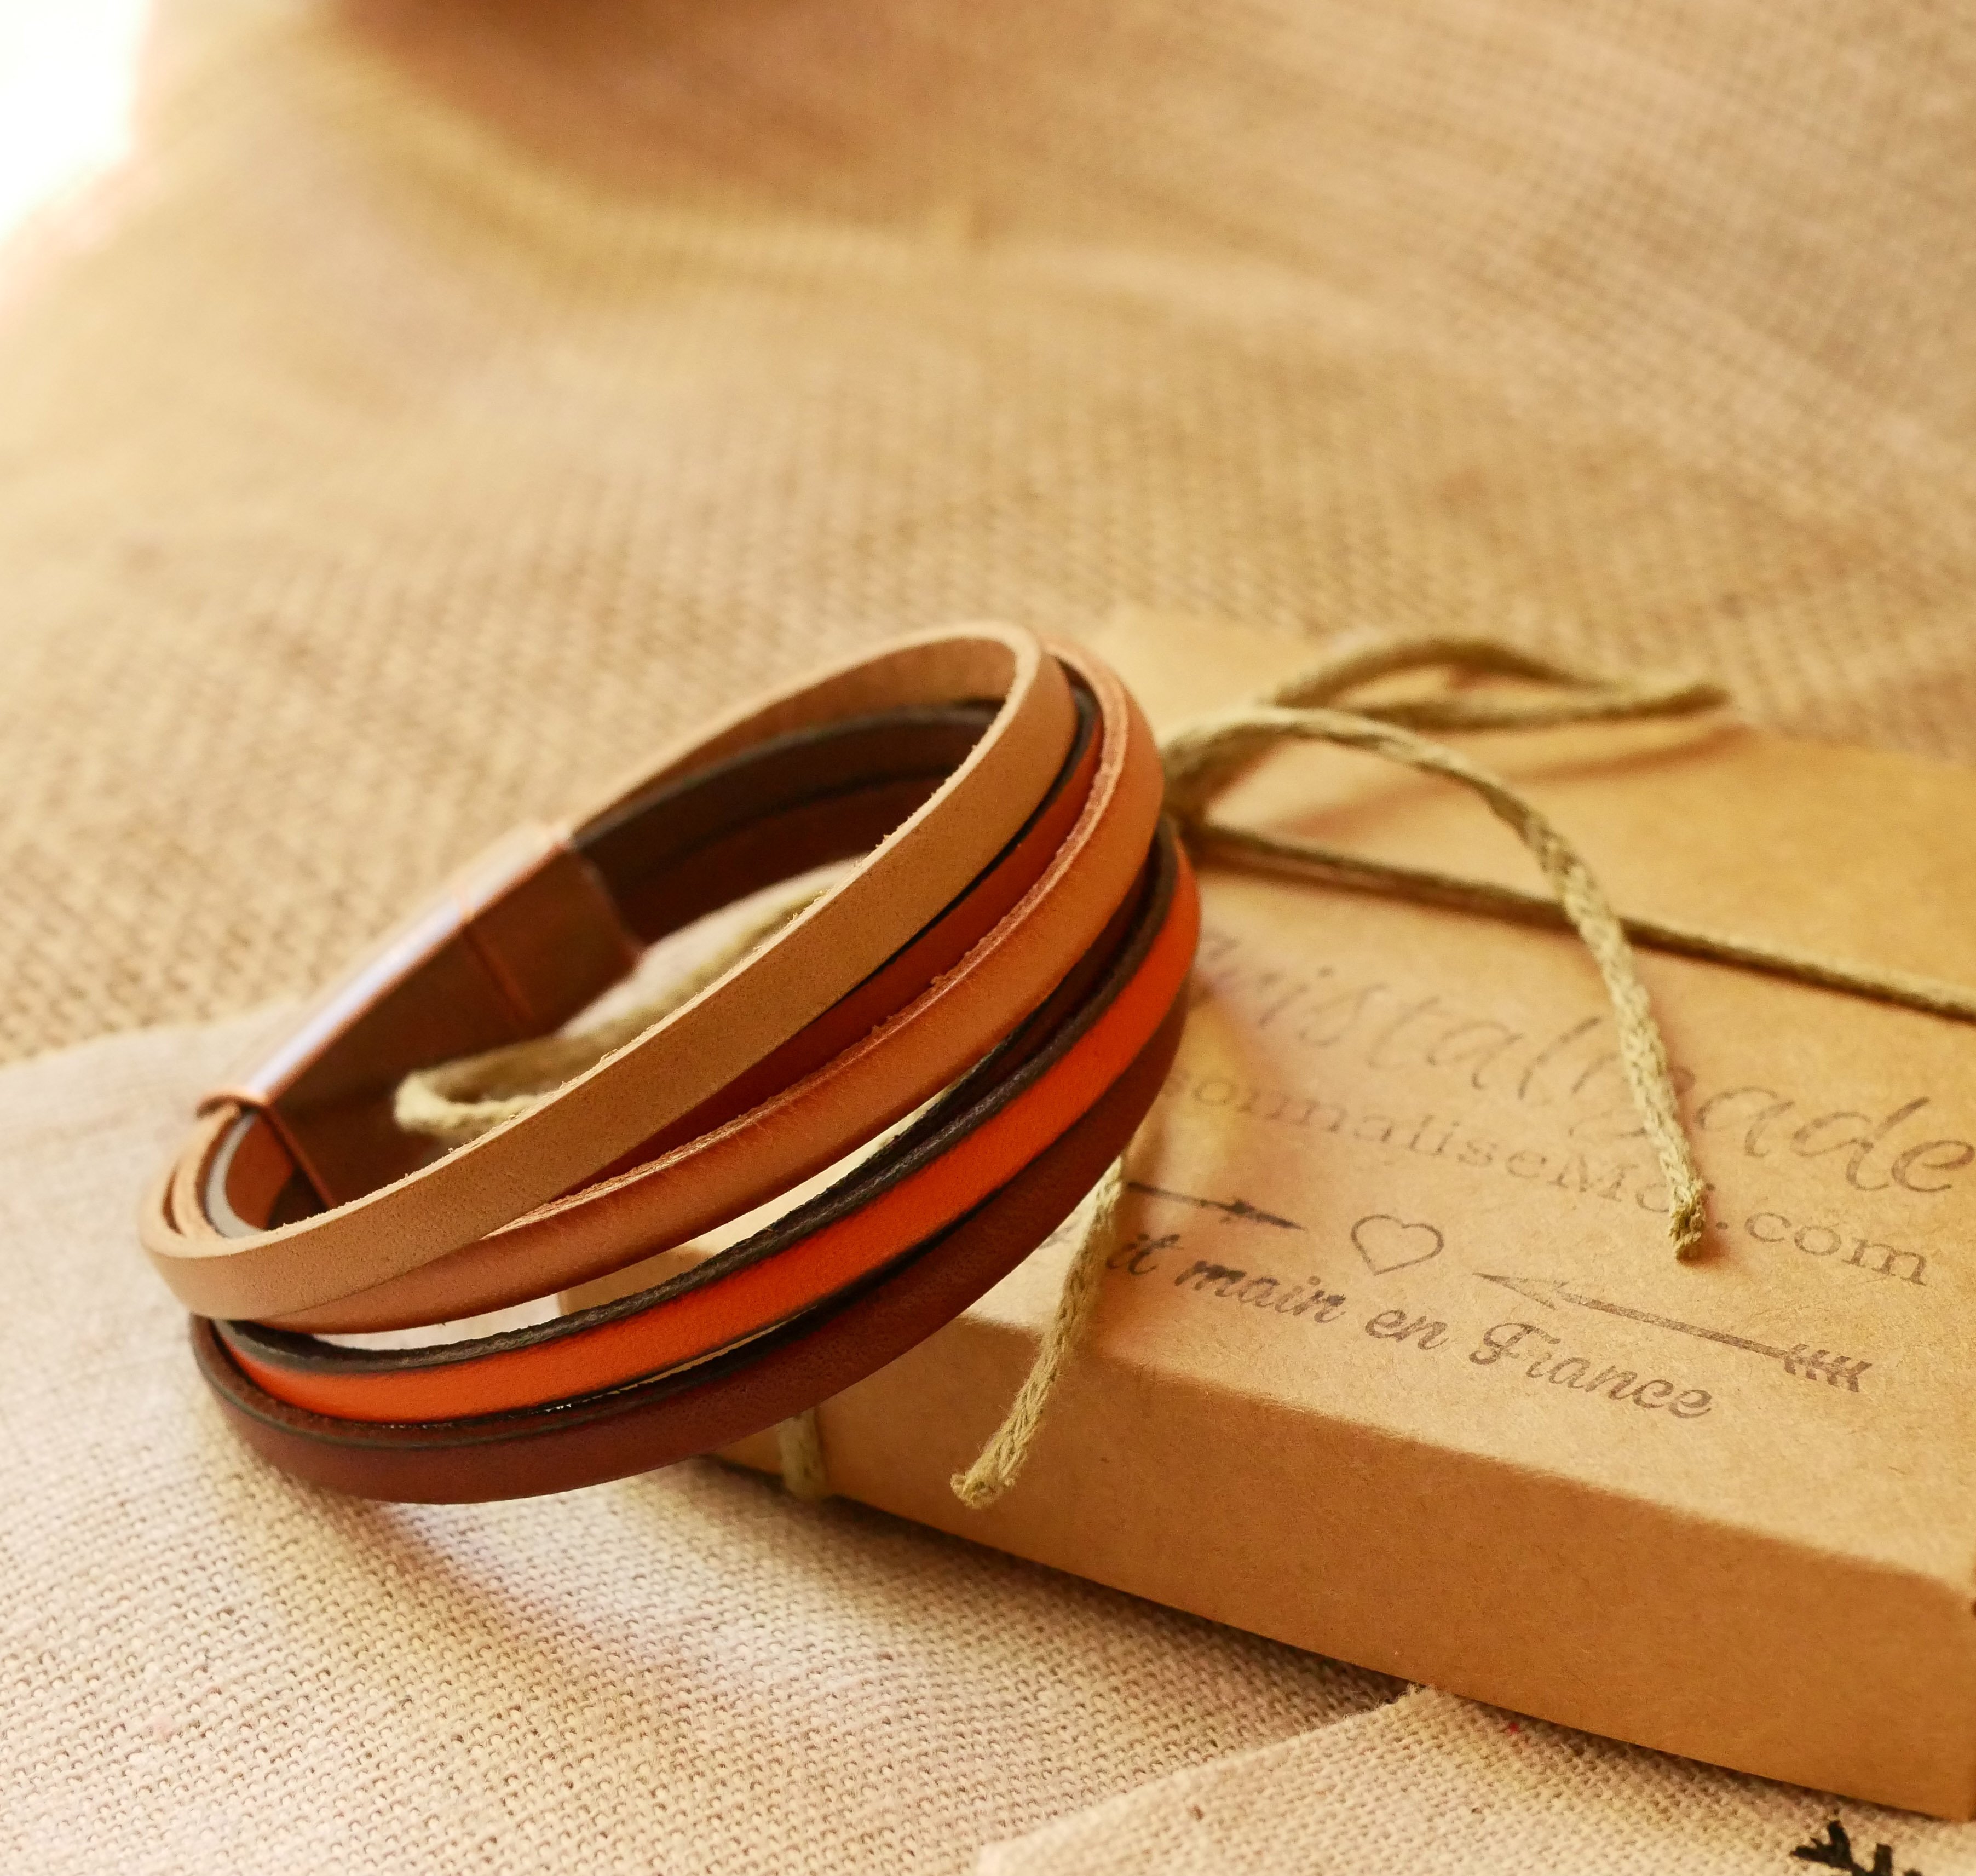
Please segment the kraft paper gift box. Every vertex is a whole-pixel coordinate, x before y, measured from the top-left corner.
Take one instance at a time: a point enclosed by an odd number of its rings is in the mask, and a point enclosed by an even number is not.
[[[1196,1003],[1174,1076],[1128,1159],[1131,1183],[1095,1325],[1019,1484],[986,1512],[964,1509],[948,1488],[996,1423],[1033,1356],[1069,1256],[1066,1231],[940,1334],[819,1411],[830,1482],[838,1493],[1215,1620],[1536,1716],[1782,1779],[1946,1815],[1976,1809],[1976,1357],[1969,1228],[1976,1209],[1976,1030],[1951,1020],[1720,964],[1643,951],[1638,960],[1673,1060],[1684,1120],[1711,1188],[1705,1254],[1678,1264],[1666,1238],[1666,1193],[1615,1057],[1612,1015],[1587,953],[1570,934],[1209,863]],[[1515,778],[1577,843],[1621,908],[1866,965],[1976,984],[1976,775],[1899,756],[1789,742],[1716,719],[1467,737],[1469,751]],[[1362,757],[1302,751],[1272,757],[1217,813],[1372,854],[1527,885],[1534,867],[1470,796]],[[1285,640],[1144,618],[1104,642],[1160,723],[1256,690],[1309,658]],[[773,1469],[772,1434],[731,1456]]]

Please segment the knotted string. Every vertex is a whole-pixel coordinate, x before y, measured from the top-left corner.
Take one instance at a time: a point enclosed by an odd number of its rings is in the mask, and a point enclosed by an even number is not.
[[[1254,704],[1185,725],[1161,740],[1168,812],[1195,854],[1289,870],[1318,883],[1418,900],[1471,913],[1575,929],[1595,961],[1614,1011],[1622,1068],[1669,1191],[1669,1238],[1678,1258],[1694,1255],[1705,1227],[1704,1185],[1681,1124],[1664,1044],[1634,962],[1633,943],[1974,1022],[1976,994],[1905,973],[1876,971],[1662,921],[1619,916],[1571,842],[1511,784],[1469,757],[1421,732],[1525,730],[1695,715],[1727,701],[1718,686],[1693,678],[1607,678],[1543,659],[1486,638],[1440,636],[1349,644]],[[1361,859],[1321,845],[1245,829],[1207,818],[1214,801],[1275,748],[1300,740],[1362,751],[1468,787],[1525,842],[1547,879],[1551,897],[1421,868]],[[403,1129],[457,1144],[530,1109],[559,1086],[687,1001],[786,924],[815,895],[809,893],[758,918],[693,971],[641,1005],[592,1030],[514,1044],[410,1075],[399,1086],[394,1112]],[[1075,1245],[1058,1302],[1029,1370],[1002,1423],[973,1465],[951,1481],[957,1495],[976,1509],[993,1502],[1021,1474],[1056,1386],[1074,1358],[1094,1313],[1125,1185],[1124,1155],[1105,1172],[1072,1223]],[[1451,689],[1339,708],[1339,701],[1380,680],[1431,670],[1546,686],[1541,696]],[[785,1483],[800,1497],[828,1496],[828,1473],[813,1410],[782,1423],[777,1433]]]
[[[1633,961],[1633,943],[1967,1021],[1976,1021],[1976,993],[1903,972],[1872,971],[1665,921],[1618,916],[1571,843],[1513,786],[1459,751],[1425,739],[1418,731],[1530,729],[1698,714],[1727,701],[1719,686],[1695,679],[1607,679],[1535,658],[1485,638],[1425,638],[1348,647],[1276,689],[1260,703],[1183,726],[1161,741],[1168,810],[1194,854],[1286,869],[1318,883],[1421,901],[1471,913],[1575,929],[1594,958],[1614,1010],[1622,1066],[1670,1193],[1669,1238],[1677,1258],[1692,1257],[1705,1230],[1704,1187],[1680,1121],[1663,1041]],[[1284,740],[1322,741],[1372,754],[1467,786],[1526,842],[1546,874],[1553,898],[1423,868],[1361,859],[1318,843],[1247,830],[1207,818],[1214,800]],[[990,1505],[1013,1484],[1026,1463],[1056,1384],[1070,1365],[1094,1314],[1124,1179],[1124,1156],[1107,1172],[1080,1222],[1059,1301],[1014,1403],[973,1466],[951,1481],[956,1495],[975,1509]],[[1538,697],[1445,692],[1339,710],[1331,702],[1379,679],[1428,668],[1515,678],[1554,687],[1563,694]]]

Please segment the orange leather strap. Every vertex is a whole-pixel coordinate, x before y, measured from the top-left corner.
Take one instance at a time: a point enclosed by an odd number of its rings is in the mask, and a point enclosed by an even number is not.
[[[460,1420],[395,1425],[329,1419],[287,1404],[261,1390],[234,1362],[213,1323],[195,1318],[191,1334],[197,1363],[235,1432],[275,1465],[320,1486],[384,1500],[441,1502],[510,1498],[566,1490],[644,1471],[730,1444],[839,1392],[919,1344],[986,1291],[1052,1232],[1128,1141],[1167,1075],[1186,1014],[1184,991],[1146,1048],[1096,1104],[1021,1173],[939,1238],[917,1248],[875,1283],[788,1323],[744,1347],[691,1368],[551,1407]]]

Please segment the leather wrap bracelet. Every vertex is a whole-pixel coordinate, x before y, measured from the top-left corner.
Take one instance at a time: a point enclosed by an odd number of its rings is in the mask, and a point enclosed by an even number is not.
[[[501,846],[459,879],[440,905],[393,935],[272,1057],[211,1098],[186,1159],[226,1155],[229,1220],[199,1199],[211,1234],[183,1229],[181,1208],[147,1207],[144,1245],[174,1292],[196,1311],[221,1316],[272,1316],[344,1297],[432,1261],[570,1190],[694,1108],[856,987],[975,879],[1026,823],[1057,774],[1075,734],[1077,711],[1061,665],[1027,632],[989,627],[910,641],[799,687],[719,727],[564,835],[531,830]],[[646,869],[629,831],[654,827],[641,802],[769,738],[884,708],[969,702],[999,697],[994,718],[959,766],[840,883],[745,962],[641,1037],[558,1090],[522,1119],[426,1163],[390,1119],[390,1092],[409,1070],[555,1028],[627,973],[641,948],[708,908],[671,896],[664,866]],[[282,1225],[265,1222],[299,1170],[327,1208]]]
[[[209,1100],[190,1142],[147,1200],[141,1235],[153,1262],[193,1309],[199,1366],[242,1435],[291,1472],[370,1496],[460,1499],[553,1490],[661,1463],[755,1432],[881,1367],[975,1299],[1052,1230],[1131,1136],[1171,1060],[1199,920],[1191,872],[1160,819],[1158,755],[1136,706],[1100,661],[993,626],[907,640],[730,717],[566,832],[510,842],[375,951],[263,1064]],[[391,1097],[407,1072],[553,1030],[630,969],[642,946],[782,879],[847,860],[851,870],[698,995],[499,1127],[449,1152],[397,1128]],[[525,1329],[384,1350],[337,1345],[318,1334],[417,1328],[548,1295],[649,1258],[788,1192],[902,1122],[904,1129],[769,1226],[644,1291]]]

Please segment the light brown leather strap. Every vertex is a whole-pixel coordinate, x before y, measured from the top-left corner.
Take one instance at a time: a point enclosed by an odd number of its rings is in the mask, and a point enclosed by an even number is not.
[[[507,994],[515,949],[487,942],[529,881],[560,866],[554,857],[508,870],[510,884],[464,898],[400,933],[388,958],[372,960],[324,1005],[330,1017],[309,1024],[306,1045],[281,1055],[261,1080],[219,1096],[181,1156],[177,1205],[147,1205],[141,1226],[145,1248],[176,1295],[199,1314],[227,1317],[278,1317],[353,1294],[431,1262],[574,1189],[713,1093],[845,995],[961,892],[1020,829],[1056,776],[1074,733],[1076,711],[1063,671],[1029,632],[983,625],[909,639],[735,714],[686,746],[570,832],[564,845],[580,851],[645,793],[776,735],[858,713],[987,697],[1002,700],[989,728],[953,773],[848,876],[734,971],[526,1115],[436,1160],[295,1222],[235,1235],[184,1202],[210,1189],[216,1155],[229,1156],[220,1187],[241,1222],[272,1200],[301,1120],[284,1103],[298,1089],[345,1073],[371,1082],[454,1052],[374,1018],[407,982],[482,979]],[[581,892],[558,890],[559,912],[578,904]],[[361,1175],[361,1142],[341,1162]],[[326,1157],[313,1136],[302,1161]],[[620,904],[627,923],[638,922],[638,908]]]
[[[223,1332],[236,1360],[259,1386],[293,1405],[341,1418],[394,1423],[475,1418],[608,1390],[702,1363],[878,1278],[894,1261],[950,1230],[1073,1127],[1150,1043],[1181,993],[1194,958],[1199,905],[1192,874],[1169,829],[1148,856],[1142,888],[1118,907],[1107,938],[1006,1048],[993,1052],[900,1137],[783,1219],[690,1271],[636,1295],[546,1323],[463,1340],[381,1350],[351,1349],[258,1324],[229,1324]]]
[[[1154,737],[1128,692],[1101,660],[1069,647],[1051,648],[1088,691],[1098,716],[1099,741],[1093,779],[1075,818],[1034,885],[957,964],[911,1003],[810,1073],[733,1118],[638,1167],[563,1197],[492,1234],[376,1288],[279,1319],[283,1327],[334,1334],[393,1328],[455,1320],[568,1287],[712,1228],[801,1181],[911,1111],[980,1059],[1036,1007],[1092,946],[1140,872],[1159,816],[1162,778]]]

